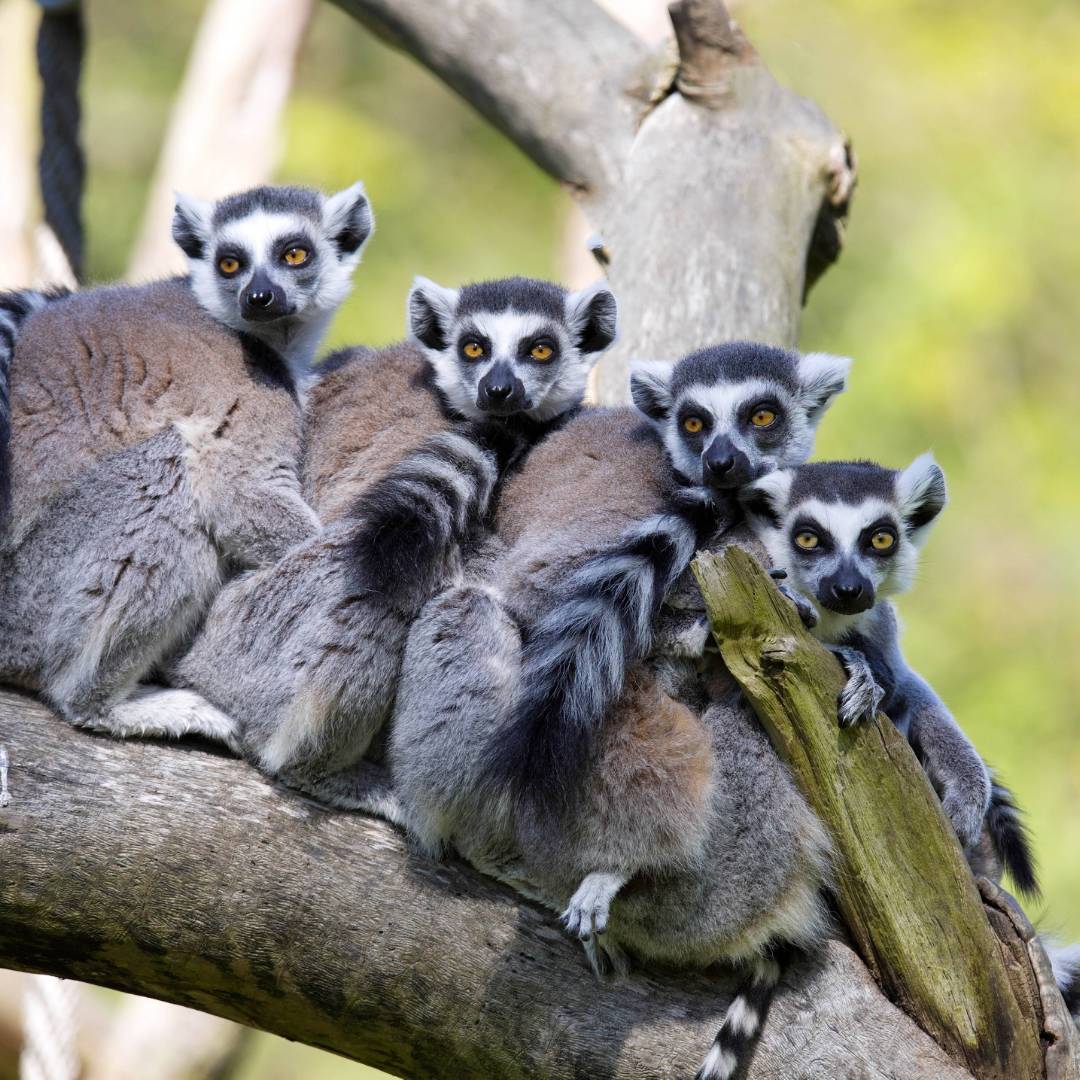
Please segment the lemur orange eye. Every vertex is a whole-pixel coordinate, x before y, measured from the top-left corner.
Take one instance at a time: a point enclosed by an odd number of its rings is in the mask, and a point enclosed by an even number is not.
[[[218,266],[220,272],[226,275],[230,275],[234,274],[239,270],[240,266],[239,260],[231,256],[226,256],[219,259]]]
[[[704,424],[703,420],[696,416],[688,416],[683,421],[683,427],[685,431],[691,434],[696,434],[702,431]]]
[[[803,550],[813,550],[818,547],[820,541],[818,535],[810,529],[804,529],[795,534],[795,543]]]
[[[546,361],[552,356],[553,348],[547,344],[535,344],[529,354],[534,360],[541,361]]]
[[[478,341],[470,340],[464,344],[463,349],[464,355],[470,359],[477,359],[484,355],[484,348]]]
[[[764,428],[771,426],[776,421],[776,415],[775,411],[766,407],[760,407],[755,410],[751,416],[751,422],[755,427]]]
[[[283,258],[286,264],[290,266],[298,266],[302,265],[308,261],[310,257],[310,253],[308,249],[300,246],[292,246],[284,252]]]
[[[871,545],[873,549],[879,552],[886,552],[892,550],[896,543],[896,537],[891,531],[882,529],[875,532],[871,538]]]

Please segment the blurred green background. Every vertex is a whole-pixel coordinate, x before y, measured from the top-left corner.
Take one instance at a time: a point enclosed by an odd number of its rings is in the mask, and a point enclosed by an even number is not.
[[[1080,7],[1070,2],[968,0],[948,4],[894,0],[748,0],[732,7],[779,78],[817,101],[853,139],[861,173],[845,254],[809,297],[801,346],[848,353],[857,359],[852,386],[825,423],[819,456],[867,456],[897,466],[932,447],[948,474],[953,500],[926,552],[920,582],[903,604],[907,650],[1027,809],[1041,863],[1047,902],[1029,913],[1070,939],[1080,938],[1080,610],[1080,356],[1080,63]],[[308,38],[290,106],[280,179],[331,188],[364,178],[378,216],[378,227],[352,298],[334,326],[332,343],[389,341],[402,331],[404,295],[414,272],[451,283],[511,272],[558,276],[567,200],[554,183],[412,61],[388,51],[333,6],[323,4]],[[87,212],[90,276],[103,280],[122,274],[168,114],[202,5],[194,0],[151,5],[89,0],[90,52],[85,88],[89,183]],[[376,1075],[369,1070],[263,1036],[243,1075],[269,1077]]]

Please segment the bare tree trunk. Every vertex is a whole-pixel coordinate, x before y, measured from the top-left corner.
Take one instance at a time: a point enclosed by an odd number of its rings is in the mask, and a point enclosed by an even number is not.
[[[281,118],[291,88],[295,64],[313,9],[313,0],[264,0],[254,8],[249,0],[212,0],[204,13],[158,164],[127,276],[137,281],[186,270],[183,256],[171,241],[170,225],[176,189],[209,200],[269,181],[279,152]]]
[[[854,175],[846,141],[815,105],[777,84],[718,0],[680,0],[670,9],[678,34],[678,62],[670,49],[652,50],[591,0],[458,0],[451,6],[407,0],[336,0],[360,21],[431,68],[572,191],[602,241],[608,276],[621,302],[622,340],[601,363],[597,388],[601,401],[621,401],[626,395],[626,361],[632,355],[670,359],[704,344],[739,337],[791,345],[796,339],[802,300],[810,279],[836,256]]]
[[[598,986],[580,950],[545,913],[457,863],[435,864],[411,852],[389,825],[358,815],[333,813],[271,784],[244,763],[194,747],[111,740],[78,733],[28,698],[0,691],[0,736],[11,757],[11,804],[0,810],[0,966],[47,972],[174,1001],[339,1053],[416,1080],[606,1077],[615,1080],[692,1076],[721,1019],[731,991],[724,977],[636,974],[617,984]],[[819,963],[797,971],[775,1008],[749,1074],[750,1080],[870,1075],[898,1080],[960,1080],[968,1075],[883,996],[849,947],[835,942]]]

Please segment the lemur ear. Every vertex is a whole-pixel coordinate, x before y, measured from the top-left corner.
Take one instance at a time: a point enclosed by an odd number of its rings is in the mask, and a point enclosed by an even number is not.
[[[571,294],[566,297],[565,308],[568,329],[580,352],[585,355],[602,353],[614,342],[617,332],[617,302],[610,290],[600,282]]]
[[[844,391],[852,362],[850,358],[824,353],[808,353],[799,358],[798,375],[807,404],[809,417],[816,424],[837,395]]]
[[[930,453],[924,453],[898,475],[896,483],[896,491],[901,517],[907,526],[910,540],[918,544],[924,540],[932,524],[947,503],[947,492],[944,474]]]
[[[408,331],[423,346],[439,352],[447,347],[447,335],[458,301],[458,291],[440,286],[427,278],[416,276],[409,294],[407,304]]]
[[[199,260],[205,257],[214,204],[174,191],[175,205],[172,227],[172,237],[188,258]]]
[[[633,403],[649,420],[659,424],[669,416],[673,404],[670,390],[673,365],[665,362],[649,361],[638,361],[632,367],[630,377],[630,392]]]
[[[740,490],[739,501],[748,517],[758,519],[775,528],[781,526],[793,478],[792,473],[788,470],[779,470],[766,474]]]
[[[323,204],[323,221],[326,232],[341,256],[358,257],[363,247],[374,231],[374,217],[362,182],[358,181],[348,188],[326,198]]]

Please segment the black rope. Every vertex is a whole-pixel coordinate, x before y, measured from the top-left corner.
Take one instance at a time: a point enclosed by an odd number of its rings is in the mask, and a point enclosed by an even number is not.
[[[42,146],[39,161],[39,180],[44,207],[45,220],[56,236],[77,279],[81,279],[83,266],[83,231],[81,205],[85,176],[85,160],[79,140],[80,108],[78,91],[85,43],[82,13],[78,1],[39,0],[44,9],[37,39],[37,61],[42,84],[41,124]]]

